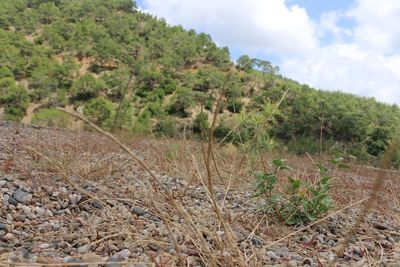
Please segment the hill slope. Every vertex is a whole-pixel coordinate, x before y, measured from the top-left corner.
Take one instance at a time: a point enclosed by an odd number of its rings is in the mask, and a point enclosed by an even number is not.
[[[221,95],[228,71],[230,75],[225,86],[223,101],[220,108],[221,117],[216,133],[217,137],[221,137],[230,131],[243,117],[243,113],[249,114],[263,110],[269,105],[279,102],[284,93],[288,92],[277,113],[273,117],[274,125],[263,138],[275,141],[276,147],[284,147],[298,153],[315,152],[347,153],[365,159],[377,157],[385,150],[392,138],[398,135],[400,126],[400,109],[396,106],[385,105],[369,98],[363,98],[339,92],[319,91],[281,76],[278,68],[273,66],[267,61],[242,56],[235,66],[230,57],[228,48],[219,48],[207,34],[188,31],[179,26],[171,27],[161,20],[137,11],[131,0],[17,0],[0,2],[0,104],[3,108],[3,119],[20,121],[25,115],[25,123],[32,118],[31,123],[69,127],[72,121],[52,108],[59,106],[80,110],[102,127],[137,132],[152,129],[171,136],[178,134],[184,127],[199,132],[208,125],[208,118],[216,107],[216,101]],[[254,136],[255,125],[248,124],[233,133],[227,141],[241,144]]]

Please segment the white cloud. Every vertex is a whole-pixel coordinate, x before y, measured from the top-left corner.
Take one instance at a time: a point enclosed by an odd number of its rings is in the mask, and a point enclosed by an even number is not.
[[[357,25],[354,30],[354,41],[364,48],[376,51],[385,54],[400,53],[400,25],[399,21],[400,15],[400,1],[396,0],[387,0],[383,1],[369,0],[357,0],[355,7],[347,12],[347,16],[348,16],[356,21]]]
[[[304,8],[297,6],[287,6],[284,0],[202,0],[145,0],[145,10],[159,17],[163,17],[171,24],[181,24],[186,28],[192,28],[209,33],[218,43],[250,55],[263,57],[273,54],[284,75],[322,89],[341,90],[365,96],[373,96],[384,102],[400,104],[400,24],[397,20],[400,16],[400,1],[396,0],[377,1],[373,0],[355,0],[354,4],[349,10],[328,12],[321,15],[319,21],[311,19]],[[354,21],[350,27],[340,26],[343,19]]]
[[[262,51],[265,53],[273,53],[293,55],[299,56],[318,47],[318,43],[315,37],[315,26],[308,16],[305,9],[293,5],[290,9],[285,6],[284,0],[255,0],[251,1],[239,0],[223,0],[215,1],[207,0],[203,1],[193,0],[147,0],[145,3],[145,10],[160,17],[165,18],[170,24],[181,24],[188,28],[199,29],[211,34],[214,39],[219,43],[234,47],[246,48],[254,53]]]

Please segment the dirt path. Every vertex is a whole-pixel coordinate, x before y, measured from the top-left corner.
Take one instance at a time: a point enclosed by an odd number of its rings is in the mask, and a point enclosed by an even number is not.
[[[41,102],[37,103],[31,103],[29,107],[28,107],[26,111],[26,114],[23,118],[21,122],[24,124],[30,124],[31,122],[31,120],[34,114],[36,109],[44,105],[44,102]]]

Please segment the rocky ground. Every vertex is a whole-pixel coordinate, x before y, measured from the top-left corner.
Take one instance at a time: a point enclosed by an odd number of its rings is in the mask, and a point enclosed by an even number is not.
[[[129,157],[106,139],[98,134],[42,128],[0,122],[0,266],[173,266],[178,265],[205,266],[206,255],[194,233],[182,217],[150,181],[150,175]],[[328,266],[332,261],[334,266],[400,266],[400,219],[399,198],[396,193],[400,188],[397,174],[392,174],[395,183],[386,182],[380,197],[380,209],[374,209],[363,221],[362,225],[352,236],[343,256],[337,257],[336,252],[354,224],[360,211],[359,206],[355,206],[338,213],[315,225],[278,242],[273,242],[302,227],[291,228],[280,224],[258,210],[258,201],[252,197],[254,192],[249,184],[231,186],[223,183],[216,183],[216,198],[226,221],[232,227],[237,246],[243,254],[249,266]],[[235,252],[225,244],[226,234],[212,209],[207,193],[201,181],[180,177],[159,170],[154,174],[188,213],[220,266],[234,265]],[[338,209],[367,195],[368,188],[359,186],[368,183],[365,173],[341,172],[336,194],[347,193],[349,197],[337,196]],[[146,163],[154,163],[152,154],[145,152],[153,147],[139,143],[134,149]]]

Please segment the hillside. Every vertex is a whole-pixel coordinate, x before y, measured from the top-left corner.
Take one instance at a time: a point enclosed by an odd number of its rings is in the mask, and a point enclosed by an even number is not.
[[[0,107],[0,115],[3,119],[36,124],[72,128],[79,127],[66,115],[53,108],[61,107],[82,112],[97,124],[106,129],[134,133],[154,131],[162,135],[173,137],[183,132],[197,134],[209,126],[219,95],[223,95],[215,137],[222,139],[227,133],[232,132],[225,141],[243,145],[254,138],[258,126],[253,123],[242,124],[247,115],[265,112],[285,96],[277,112],[268,119],[270,128],[259,137],[269,144],[266,149],[288,150],[297,153],[328,153],[375,162],[387,148],[392,139],[400,134],[400,110],[398,106],[380,103],[370,98],[359,97],[340,92],[330,92],[318,90],[281,76],[278,68],[266,60],[250,58],[244,54],[235,64],[230,57],[228,48],[219,48],[207,34],[184,30],[181,26],[170,26],[164,21],[138,11],[130,0],[18,0],[0,2]],[[400,166],[400,155],[392,161],[394,166]]]

